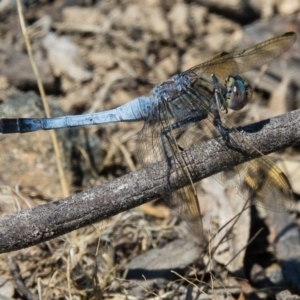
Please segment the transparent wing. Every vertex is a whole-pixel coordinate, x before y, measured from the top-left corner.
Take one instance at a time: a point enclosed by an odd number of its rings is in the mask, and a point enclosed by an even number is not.
[[[261,153],[252,145],[243,138],[242,133],[238,132],[235,128],[230,128],[229,126],[225,116],[222,116],[222,124],[226,127],[230,129],[230,141],[236,145],[250,156],[259,156],[259,158],[242,164],[215,175],[214,178],[221,184],[227,187],[237,187],[238,193],[244,200],[249,201],[253,204],[275,211],[280,212],[287,210],[292,205],[293,197],[291,187],[285,175],[274,163]],[[208,137],[216,136],[216,129],[212,129],[213,125],[214,116],[209,110],[207,119],[202,121],[203,130]],[[207,107],[203,105],[204,101],[198,101],[194,96],[187,93],[184,97],[187,99],[200,109],[202,110]],[[229,158],[230,154],[227,146],[223,139],[218,139],[218,146],[220,149],[222,154]]]
[[[199,238],[203,235],[201,212],[197,195],[189,172],[187,166],[191,167],[193,164],[193,158],[182,155],[183,151],[189,149],[191,145],[204,139],[210,139],[219,135],[212,122],[206,119],[208,108],[207,99],[203,94],[202,99],[196,99],[186,94],[172,102],[165,101],[157,106],[151,113],[139,135],[137,142],[137,152],[138,158],[142,165],[147,165],[159,161],[167,161],[169,165],[169,172],[172,164],[172,171],[177,174],[176,178],[183,178],[177,181],[177,185],[185,186],[179,189],[172,188],[171,173],[166,174],[164,191],[161,196],[168,204],[172,208],[179,213],[182,218]],[[200,122],[191,122],[191,115],[196,121],[198,114]],[[167,128],[177,124],[181,126],[175,126],[169,132]],[[220,147],[227,147],[220,144]]]
[[[184,107],[178,109],[171,104],[165,101],[157,106],[152,112],[139,135],[137,143],[137,152],[139,161],[144,165],[159,161],[167,161],[170,172],[172,164],[172,170],[179,175],[174,178],[183,178],[176,184],[184,186],[179,189],[172,188],[171,173],[166,174],[164,191],[161,196],[168,204],[173,209],[178,212],[181,217],[185,221],[196,236],[202,237],[203,235],[201,212],[196,192],[189,172],[187,168],[192,162],[185,159],[182,155],[183,148],[186,149],[192,144],[192,140],[182,139],[180,137],[186,128],[179,127],[170,131],[167,129],[173,124],[177,124],[183,120],[189,115],[193,103],[183,102]],[[174,114],[172,117],[167,113],[172,110]],[[180,138],[180,143],[176,142]],[[191,134],[186,136],[190,138]],[[154,151],[149,151],[150,148]]]
[[[212,88],[202,88],[196,84],[192,87],[185,87],[185,93],[177,99],[167,99],[152,110],[139,136],[137,152],[140,162],[144,165],[158,161],[168,161],[169,171],[166,177],[165,189],[162,196],[172,208],[178,211],[181,216],[197,235],[202,235],[201,211],[191,177],[187,167],[191,170],[193,163],[192,159],[182,155],[183,151],[188,149],[192,145],[204,139],[211,139],[220,135],[213,124],[216,108],[211,100],[213,96]],[[292,192],[288,181],[280,169],[265,156],[261,156],[257,159],[240,165],[215,175],[214,178],[220,183],[228,187],[236,186],[241,197],[247,201],[275,211],[284,211],[292,204]],[[186,72],[200,76],[205,73],[212,73],[218,77],[223,78],[233,73],[241,73],[256,67],[273,59],[288,49],[294,42],[296,38],[295,33],[287,33],[283,35],[264,42],[245,50],[228,54],[221,54],[206,62],[191,69]],[[236,137],[241,135],[237,130],[231,129],[230,140],[242,149],[249,151],[249,156],[254,154],[261,155],[259,151],[249,144],[245,146],[243,140]],[[174,171],[184,179],[181,186],[186,186],[176,191],[171,184],[171,165],[176,167]],[[216,146],[220,148],[220,153],[229,159],[231,156],[224,139],[216,139]],[[229,128],[226,119],[222,117],[222,124]],[[196,94],[190,91],[196,88]]]
[[[265,41],[247,49],[227,54],[221,54],[214,57],[210,60],[204,63],[198,65],[184,72],[197,74],[199,76],[206,73],[216,75],[219,79],[223,79],[231,74],[239,74],[261,66],[279,56],[293,45],[296,39],[296,34],[293,32],[289,32],[279,36]]]
[[[255,205],[277,212],[283,212],[290,208],[292,204],[293,198],[291,187],[285,175],[275,164],[270,162],[266,157],[262,156],[262,157],[240,165],[233,168],[217,174],[213,176],[219,183],[226,187],[236,187],[240,196],[245,200]]]
[[[166,122],[160,119],[156,120],[152,119],[146,123],[139,137],[137,152],[143,165],[156,161],[172,160],[172,166],[176,166],[176,172],[185,177],[185,182],[190,182],[187,186],[175,191],[170,184],[170,176],[173,174],[167,174],[166,179],[166,187],[164,193],[161,195],[170,206],[179,213],[182,218],[197,236],[202,236],[203,232],[201,214],[198,199],[187,169],[188,165],[190,170],[193,163],[192,158],[188,159],[182,155],[183,151],[189,149],[191,145],[201,141],[214,138],[220,135],[213,124],[214,117],[209,111],[207,117],[198,123],[187,123],[183,126],[173,130],[171,135],[163,149],[161,135],[166,126]],[[238,193],[244,200],[267,209],[279,212],[287,210],[291,205],[293,197],[291,188],[287,179],[283,172],[271,161],[266,156],[260,156],[259,158],[239,165],[213,176],[221,185],[229,188],[236,187]],[[186,94],[178,100],[186,111],[194,110],[196,106],[200,110],[208,109],[204,102],[190,95]],[[249,155],[260,154],[258,150],[248,143],[247,146],[241,144],[242,138],[237,138],[236,135],[243,135],[233,128],[230,134],[230,139],[244,151],[247,149]],[[221,149],[217,152],[230,159],[231,155],[226,144],[223,139],[215,139],[215,149]],[[167,121],[171,124],[175,124],[185,119],[183,115],[179,114]],[[227,126],[226,118],[222,118],[223,124]],[[154,151],[149,151],[150,146]],[[149,156],[151,152],[155,155]],[[162,114],[158,117],[162,118]]]
[[[222,176],[216,176],[217,180],[226,185],[226,180],[230,184],[240,182],[240,186],[237,186],[239,195],[246,200],[250,200],[250,203],[277,212],[283,212],[291,207],[293,199],[293,195],[291,187],[288,180],[283,172],[271,161],[266,156],[261,156],[261,157],[237,166],[230,170],[222,172]],[[250,151],[253,152],[258,151],[254,148]],[[239,181],[235,180],[238,175]]]

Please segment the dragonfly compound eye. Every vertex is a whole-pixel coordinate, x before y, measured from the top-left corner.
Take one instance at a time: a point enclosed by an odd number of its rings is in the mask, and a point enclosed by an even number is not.
[[[243,108],[248,102],[252,95],[252,88],[238,75],[231,75],[227,77],[225,82],[225,86],[227,90],[226,97],[227,104],[229,109],[235,110],[239,110]]]

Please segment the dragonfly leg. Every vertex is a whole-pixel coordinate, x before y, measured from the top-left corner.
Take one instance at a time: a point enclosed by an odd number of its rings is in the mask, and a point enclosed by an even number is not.
[[[163,154],[166,160],[168,165],[168,169],[172,168],[171,167],[171,162],[170,157],[172,157],[174,153],[168,153],[168,149],[171,149],[172,152],[177,150],[176,149],[176,148],[180,150],[180,151],[184,151],[186,149],[184,149],[178,144],[177,144],[175,139],[170,133],[175,130],[179,128],[181,128],[188,125],[192,123],[195,123],[202,120],[207,118],[207,113],[208,112],[204,111],[199,114],[199,111],[197,116],[187,118],[174,123],[164,127],[163,128],[161,132],[161,140],[163,152]],[[170,147],[169,148],[167,144],[165,143],[169,143]]]
[[[161,130],[161,139],[163,154],[168,166],[167,170],[167,174],[166,178],[167,180],[165,196],[169,198],[172,193],[170,179],[170,173],[172,165],[171,160],[171,156],[178,160],[181,161],[178,155],[180,155],[179,151],[185,151],[176,141],[175,137],[171,133],[175,130],[181,128],[190,124],[195,123],[204,119],[207,118],[207,112],[204,111],[199,114],[199,111],[197,116],[187,118],[166,126]]]
[[[163,135],[167,135],[170,132],[176,129],[181,128],[188,125],[192,123],[195,123],[202,120],[207,118],[208,116],[207,112],[203,111],[201,114],[193,117],[189,117],[165,127],[162,129],[162,133]]]
[[[220,118],[220,116],[218,116],[214,118],[213,123],[220,133],[227,147],[235,151],[237,151],[241,153],[246,153],[245,150],[241,149],[241,147],[237,144],[235,140],[230,137],[230,129],[224,126]]]
[[[223,125],[219,115],[219,112],[217,117],[216,115],[213,121],[215,127],[217,128],[226,144],[229,143],[230,143],[229,129]]]
[[[222,111],[226,113],[228,112],[228,105],[225,98],[226,98],[227,89],[219,83],[219,81],[217,77],[213,74],[210,76],[212,77],[213,93],[213,98],[211,98],[215,101],[211,101],[211,105],[216,106],[216,109]]]
[[[214,91],[212,99],[210,109],[214,117],[213,122],[214,126],[217,128],[226,144],[227,147],[233,150],[244,153],[244,152],[234,140],[230,136],[230,128],[226,127],[223,123],[220,116],[220,112],[218,111],[225,111],[226,114],[227,112],[227,105],[225,97],[224,99],[224,95],[226,92],[226,88],[222,87],[223,86],[219,84],[218,78],[214,75],[212,73],[212,82]]]

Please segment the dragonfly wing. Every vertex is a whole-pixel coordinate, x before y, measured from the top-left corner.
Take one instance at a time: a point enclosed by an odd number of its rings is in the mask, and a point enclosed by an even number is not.
[[[178,211],[183,220],[185,220],[187,224],[193,232],[197,237],[203,237],[203,229],[201,212],[200,205],[198,199],[196,190],[190,174],[187,167],[193,163],[187,157],[183,157],[182,152],[188,145],[182,135],[184,135],[183,131],[187,128],[177,128],[177,130],[173,130],[169,135],[168,139],[169,143],[169,149],[172,156],[172,164],[177,174],[176,178],[180,178],[183,176],[185,181],[190,183],[189,184],[174,192],[171,191],[170,195],[165,198],[171,207]],[[180,144],[178,141],[178,136],[180,136]]]
[[[141,131],[138,136],[136,146],[137,144],[136,151],[137,159],[141,165],[146,166],[153,163],[160,161],[165,161],[165,158],[162,149],[160,137],[161,137],[161,131],[162,129],[159,123],[154,117],[155,113],[154,115],[149,116],[144,125]]]
[[[293,194],[290,184],[284,173],[272,162],[265,156],[258,157],[259,158],[241,165],[244,171],[242,172],[241,183],[239,190],[239,194],[244,198],[249,198],[253,204],[278,212],[283,212],[290,208],[292,204]]]
[[[167,128],[173,124],[176,124],[186,117],[191,108],[188,103],[181,103],[177,102],[175,106],[165,101],[164,103],[160,103],[156,108],[152,109],[151,114],[148,118],[138,138],[136,154],[137,153],[139,161],[144,165],[159,161],[167,161],[169,166],[168,172],[166,175],[166,184],[161,196],[171,208],[178,212],[180,216],[187,224],[196,236],[202,238],[203,234],[201,212],[196,192],[190,175],[187,166],[190,162],[185,161],[182,155],[182,148],[186,149],[191,145],[191,141],[181,140],[179,145],[176,140],[182,135],[182,129],[178,128],[168,131]],[[187,185],[179,189],[171,187],[171,177],[174,174],[170,174],[171,166],[173,171],[179,175],[175,178],[182,178]],[[178,185],[184,185],[179,182]],[[185,108],[181,107],[185,104]],[[170,110],[173,114],[169,114]]]
[[[188,226],[198,238],[203,237],[203,229],[202,218],[199,201],[197,195],[193,186],[191,184],[184,187],[174,192],[171,197],[166,199],[170,206],[174,208],[175,212],[176,210],[182,218],[187,224]]]
[[[215,74],[219,79],[223,79],[229,75],[242,73],[261,66],[279,56],[293,45],[296,39],[296,34],[293,32],[289,32],[279,36],[268,40],[247,49],[227,54],[220,54],[214,57],[210,60],[185,71],[189,73],[196,73],[199,77],[203,74]]]
[[[171,171],[171,160],[179,171],[185,175],[187,187],[180,189],[177,193],[182,201],[177,201],[170,184],[170,173],[166,177],[166,190],[163,196],[170,205],[179,211],[181,215],[190,225],[196,233],[202,232],[202,225],[194,220],[201,220],[201,213],[196,194],[190,174],[187,168],[192,162],[183,161],[182,150],[188,149],[189,145],[188,140],[193,140],[194,137],[186,138],[179,145],[177,135],[184,135],[183,127],[188,127],[189,122],[194,123],[196,118],[202,119],[203,132],[210,137],[215,130],[214,122],[217,112],[217,107],[213,108],[214,102],[210,99],[213,95],[209,88],[201,89],[196,85],[192,87],[185,87],[186,93],[175,99],[161,102],[152,111],[140,135],[138,143],[138,155],[144,165],[154,161],[167,160]],[[262,155],[256,162],[249,162],[233,168],[214,177],[221,183],[229,186],[236,184],[240,194],[244,199],[271,209],[279,211],[286,209],[285,202],[291,202],[291,192],[289,184],[283,173],[270,161]],[[269,40],[242,51],[226,54],[222,53],[206,63],[201,64],[185,72],[193,77],[205,74],[213,74],[219,78],[224,78],[231,74],[244,72],[259,66],[275,58],[288,49],[295,41],[296,33],[287,33],[283,35]],[[219,145],[225,154],[230,158],[230,153],[224,140],[219,139]],[[233,130],[234,135],[230,133],[230,140],[239,146],[239,144],[235,139],[235,135],[240,133]],[[249,156],[255,152],[260,155],[259,151],[250,145],[246,146],[251,146]],[[153,151],[153,158],[149,157],[149,144],[147,140],[151,143],[150,147]],[[244,146],[240,145],[244,151]]]
[[[213,176],[216,180],[224,186],[230,189],[236,187],[238,193],[244,200],[249,201],[249,204],[253,204],[277,212],[283,212],[291,207],[293,200],[293,193],[289,181],[285,175],[273,162],[263,155],[253,146],[247,143],[247,150],[252,157],[253,153],[261,156],[258,158],[244,163],[217,174]],[[230,139],[238,145],[236,138],[230,133]],[[245,146],[240,145],[241,149],[245,150]],[[235,135],[240,134],[234,129]]]
[[[240,196],[245,200],[251,203],[271,210],[280,212],[284,211],[290,207],[293,201],[293,196],[291,187],[284,173],[270,160],[252,145],[244,139],[242,133],[235,129],[230,127],[226,117],[222,115],[221,119],[224,127],[230,129],[229,133],[230,143],[232,143],[244,152],[249,153],[249,156],[258,156],[257,159],[244,163],[217,174],[213,177],[221,184],[229,188],[236,187]],[[204,138],[209,139],[220,135],[213,124],[214,124],[215,115],[211,112],[207,110],[207,118],[201,122],[202,132],[206,135]],[[186,102],[194,103],[191,105],[200,111],[207,109],[207,102],[199,99],[193,94],[189,94],[187,89],[187,92],[184,96]],[[214,139],[215,144],[215,149],[221,148],[219,152],[226,156],[230,161],[232,156],[224,139]]]

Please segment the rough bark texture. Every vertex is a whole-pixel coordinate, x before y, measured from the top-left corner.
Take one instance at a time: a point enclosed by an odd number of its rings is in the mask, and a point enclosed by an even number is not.
[[[0,253],[7,252],[19,249],[43,242],[71,231],[98,221],[105,219],[159,197],[163,190],[167,165],[163,162],[159,162],[146,168],[129,174],[115,180],[66,198],[0,218]],[[270,153],[289,146],[300,144],[300,109],[278,117],[263,121],[243,128],[243,137],[255,147],[265,154]],[[193,166],[189,166],[191,171],[193,180],[198,181],[235,165],[250,160],[247,156],[237,151],[230,150],[230,159],[220,151],[220,147],[216,148],[216,140],[211,140],[194,147],[183,154],[189,157],[188,161],[193,161]],[[172,188],[178,188],[189,183],[180,173],[171,171],[171,182]]]

